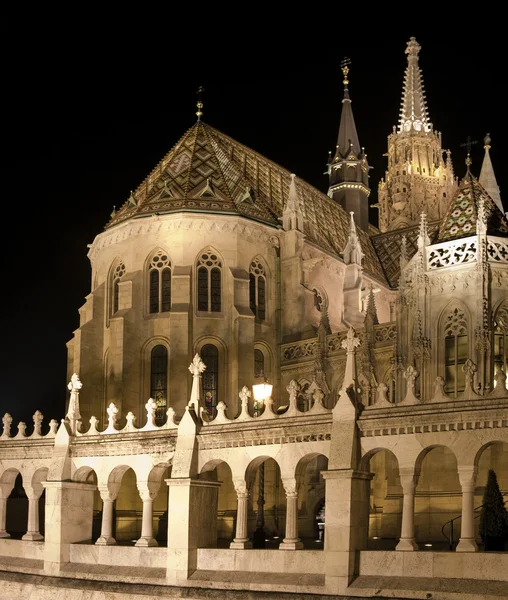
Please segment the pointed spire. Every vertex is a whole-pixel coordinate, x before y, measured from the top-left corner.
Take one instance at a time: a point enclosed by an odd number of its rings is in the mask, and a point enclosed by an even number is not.
[[[300,204],[296,187],[296,175],[291,173],[291,180],[289,194],[287,202],[283,212],[283,216],[282,217],[284,230],[288,231],[294,229],[303,232],[303,216],[301,211]]]
[[[350,222],[350,230],[348,240],[346,247],[344,251],[344,260],[345,264],[354,264],[361,265],[362,260],[364,256],[357,233],[354,218],[354,212],[351,211],[350,214],[351,217]]]
[[[407,256],[407,240],[406,235],[403,235],[401,240],[400,259],[400,271],[402,271],[407,264],[408,261]]]
[[[197,93],[198,98],[197,105],[196,105],[198,110],[197,110],[196,114],[197,116],[197,120],[200,121],[203,114],[202,109],[203,109],[202,94],[205,90],[202,86],[199,86]]]
[[[503,205],[501,200],[500,191],[495,175],[492,164],[489,151],[491,147],[490,143],[491,141],[490,135],[488,132],[484,139],[484,145],[485,153],[480,175],[479,182],[494,201],[500,210],[504,213]]]
[[[399,124],[399,132],[408,131],[423,131],[428,132],[432,130],[432,125],[429,120],[425,96],[422,73],[418,61],[418,55],[421,47],[417,42],[415,37],[411,37],[408,43],[405,52],[408,56],[408,64],[405,72]]]
[[[366,318],[370,318],[373,324],[377,324],[379,323],[375,301],[375,297],[373,287],[371,283],[368,298],[366,312]]]
[[[335,155],[334,160],[344,158],[352,151],[358,159],[361,153],[361,147],[359,141],[351,106],[351,101],[348,86],[349,82],[348,75],[349,71],[350,59],[345,57],[341,62],[341,66],[343,73],[344,94],[340,125]]]
[[[422,210],[420,222],[418,241],[418,248],[420,249],[426,246],[430,245],[430,239],[428,233],[427,223],[427,219],[426,215]]]

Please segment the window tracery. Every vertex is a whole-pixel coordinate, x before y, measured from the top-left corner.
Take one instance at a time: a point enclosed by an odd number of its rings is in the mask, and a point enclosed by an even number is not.
[[[254,259],[251,263],[250,268],[249,281],[250,303],[250,307],[255,316],[260,320],[266,320],[266,277],[264,265],[258,259]]]
[[[444,326],[445,342],[445,392],[455,397],[465,389],[465,375],[462,368],[468,357],[468,327],[467,318],[464,312],[460,308],[455,308],[446,318]]]
[[[122,260],[115,268],[113,272],[112,279],[112,309],[111,314],[114,315],[119,309],[119,284],[122,278],[125,275],[126,269],[124,264]]]
[[[149,267],[149,312],[152,314],[156,313],[169,312],[171,309],[171,263],[167,253],[161,250],[153,254]]]
[[[197,263],[197,305],[198,311],[213,312],[221,312],[221,285],[222,263],[216,252],[211,249],[208,249],[200,254]]]

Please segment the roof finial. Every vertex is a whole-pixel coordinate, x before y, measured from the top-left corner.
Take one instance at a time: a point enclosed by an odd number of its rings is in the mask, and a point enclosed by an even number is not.
[[[206,90],[201,86],[198,87],[197,94],[198,98],[197,105],[197,110],[196,114],[198,118],[198,121],[200,121],[203,114],[202,110],[203,106],[202,97],[202,93]]]
[[[484,149],[488,150],[489,149],[491,148],[491,142],[490,133],[487,133],[483,140],[484,142]]]
[[[465,143],[460,144],[461,147],[466,147],[467,149],[467,154],[465,162],[467,167],[466,177],[470,172],[470,166],[472,163],[470,156],[471,151],[471,147],[472,145],[477,143],[477,140],[473,141],[471,140],[471,136],[468,135]]]
[[[340,64],[343,74],[344,78],[343,80],[345,96],[346,98],[348,95],[348,87],[349,79],[348,81],[349,66],[347,66],[351,64],[351,60],[349,58],[345,57],[344,57]]]

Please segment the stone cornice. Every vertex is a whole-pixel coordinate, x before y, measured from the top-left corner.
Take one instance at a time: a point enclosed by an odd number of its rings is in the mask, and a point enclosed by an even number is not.
[[[136,236],[159,232],[172,233],[180,230],[189,231],[210,231],[214,229],[222,233],[238,233],[244,238],[251,238],[259,242],[272,246],[278,241],[278,230],[272,227],[255,222],[246,218],[234,215],[226,216],[211,214],[207,215],[188,213],[177,213],[179,214],[162,215],[127,221],[97,235],[94,241],[89,247],[88,257],[93,264],[99,252],[107,247]]]

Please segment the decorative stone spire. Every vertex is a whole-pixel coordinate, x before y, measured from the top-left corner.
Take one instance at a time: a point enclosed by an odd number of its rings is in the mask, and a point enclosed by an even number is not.
[[[356,375],[356,361],[355,359],[356,349],[360,344],[360,340],[356,335],[354,328],[350,327],[345,338],[342,342],[342,346],[346,351],[346,364],[344,378],[341,389],[342,392],[351,386],[355,387],[357,378]]]
[[[71,380],[68,385],[68,389],[70,390],[70,394],[69,405],[66,417],[69,421],[71,430],[74,434],[79,430],[81,423],[81,417],[79,407],[79,391],[83,387],[78,375],[74,373],[71,378]]]
[[[430,245],[430,239],[428,234],[427,221],[426,215],[423,211],[420,216],[420,223],[418,241],[418,248],[421,249],[426,246]]]
[[[420,68],[418,55],[421,47],[417,42],[415,37],[411,37],[408,43],[405,52],[407,54],[408,62],[405,73],[404,80],[399,123],[399,132],[413,130],[418,132],[423,131],[428,132],[432,130],[432,125],[429,121],[425,96],[422,73]]]
[[[294,229],[303,232],[303,216],[301,211],[300,204],[296,187],[295,178],[296,178],[295,174],[291,174],[291,180],[289,194],[287,202],[283,212],[283,228],[287,231]]]
[[[329,186],[328,195],[341,205],[348,212],[353,211],[356,222],[363,230],[368,230],[368,198],[370,194],[370,189],[368,183],[369,173],[369,167],[364,149],[360,145],[352,110],[348,86],[349,82],[348,75],[351,62],[348,58],[344,58],[341,63],[343,73],[344,95],[342,102],[342,110],[336,149],[333,160],[330,155],[328,164]]]
[[[377,313],[375,301],[375,297],[372,285],[371,284],[368,298],[366,310],[366,318],[370,319],[374,325],[379,323]]]
[[[400,261],[400,269],[401,273],[402,271],[407,264],[408,261],[407,256],[407,240],[406,235],[403,235],[401,240]]]
[[[485,153],[480,175],[479,182],[494,201],[500,210],[504,213],[503,205],[501,200],[500,191],[495,175],[492,164],[489,151],[491,147],[490,143],[491,141],[490,135],[488,132],[484,139],[484,145]]]
[[[189,399],[188,407],[193,407],[196,415],[199,416],[201,385],[201,381],[200,383],[202,373],[206,370],[206,366],[202,360],[198,353],[196,353],[192,362],[189,367],[189,371],[192,373],[193,381],[190,401]]]
[[[364,256],[357,233],[354,218],[354,213],[350,212],[351,217],[350,224],[350,230],[348,240],[346,247],[344,251],[344,260],[345,264],[354,264],[361,265],[362,260]]]

